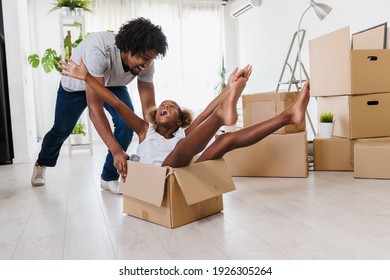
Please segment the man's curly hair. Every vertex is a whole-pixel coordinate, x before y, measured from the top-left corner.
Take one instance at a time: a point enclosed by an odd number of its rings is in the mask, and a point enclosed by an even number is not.
[[[187,127],[191,124],[193,120],[193,116],[192,112],[188,109],[184,108],[183,109],[175,102],[174,102],[177,106],[179,113],[179,117],[181,121],[182,122],[180,127],[182,128],[186,128]],[[157,111],[157,107],[152,107],[148,112],[146,116],[146,120],[150,123],[154,125],[152,126],[156,129],[155,119]]]
[[[139,53],[143,53],[148,50],[152,50],[156,51],[159,57],[165,57],[168,47],[167,39],[160,26],[152,24],[150,20],[141,17],[132,20],[122,25],[115,37],[115,43],[118,48],[122,51],[126,52],[130,51],[132,55]]]

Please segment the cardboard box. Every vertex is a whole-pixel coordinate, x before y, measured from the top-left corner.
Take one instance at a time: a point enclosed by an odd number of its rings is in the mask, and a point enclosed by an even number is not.
[[[386,42],[387,49],[390,49],[390,28],[387,28],[387,34],[386,38],[387,40],[387,44]]]
[[[369,178],[386,179],[390,179],[390,142],[357,142],[354,147],[355,160],[354,175],[355,178]]]
[[[315,137],[313,140],[314,168],[315,171],[353,171],[354,153],[354,145],[357,140],[352,140],[345,138],[334,137],[332,138],[321,138]]]
[[[349,26],[338,30],[309,41],[311,96],[324,96],[347,95],[377,93],[390,92],[390,80],[387,75],[390,71],[390,49],[351,50],[350,35]]]
[[[352,34],[352,40],[351,38],[352,44],[352,49],[385,49],[387,45],[387,22],[381,24]]]
[[[251,146],[237,149],[225,154],[224,158],[231,176],[260,177],[308,177],[308,151],[307,134],[305,130],[304,132],[285,134],[272,134],[265,138],[261,141]]]
[[[374,142],[389,142],[390,144],[390,137],[379,137],[375,138],[363,138],[357,139],[356,138],[357,142],[361,143]]]
[[[378,94],[372,94],[351,96],[347,95],[342,96],[322,97],[317,97],[317,104],[318,114],[325,112],[330,112],[334,113],[335,125],[333,135],[335,136],[353,139],[361,138],[382,137],[390,136],[390,93],[382,93]]]
[[[223,201],[222,194],[236,189],[229,174],[223,159],[192,164],[182,168],[161,167],[152,165],[128,161],[128,179],[125,183],[121,182],[119,189],[123,194],[123,212],[129,215],[136,217],[170,228],[175,228],[194,221],[219,212],[223,210]]]
[[[250,94],[242,95],[243,115],[243,124],[245,128],[253,124],[259,123],[267,120],[279,114],[285,110],[295,99],[300,92],[279,92],[277,93],[266,93]],[[305,122],[300,125],[293,125],[293,124],[285,126],[275,132],[276,133],[291,133],[303,131],[306,129]]]

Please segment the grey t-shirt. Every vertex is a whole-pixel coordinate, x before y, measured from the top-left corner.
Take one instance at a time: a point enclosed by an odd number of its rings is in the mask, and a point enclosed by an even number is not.
[[[99,77],[104,77],[105,85],[106,87],[113,86],[124,86],[130,83],[136,76],[129,72],[124,71],[120,55],[120,50],[115,45],[115,34],[111,32],[97,32],[91,34],[82,41],[74,51],[70,58],[78,64],[81,56],[83,60],[92,76]],[[64,76],[61,76],[61,83],[64,89],[71,92],[74,91],[81,91],[85,90],[85,85],[84,81]],[[140,81],[149,82],[153,82],[154,66],[153,61],[151,65],[137,76]]]

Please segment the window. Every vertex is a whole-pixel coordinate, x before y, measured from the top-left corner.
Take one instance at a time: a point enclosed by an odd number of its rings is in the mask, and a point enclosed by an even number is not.
[[[93,14],[86,14],[86,28],[87,32],[106,30],[112,30],[117,31],[122,24],[131,19],[142,16],[150,19],[153,23],[161,26],[168,40],[169,49],[165,58],[155,60],[156,69],[154,80],[156,95],[156,102],[158,103],[166,99],[172,99],[176,101],[182,106],[193,110],[195,114],[202,110],[215,96],[215,88],[219,81],[218,73],[221,66],[222,48],[222,16],[222,5],[220,0],[135,0],[131,1],[111,0],[97,0]],[[141,109],[136,83],[132,82],[129,86],[136,112],[140,113]]]

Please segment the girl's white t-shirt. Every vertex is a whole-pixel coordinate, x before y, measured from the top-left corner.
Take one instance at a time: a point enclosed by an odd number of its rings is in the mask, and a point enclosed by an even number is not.
[[[136,154],[139,158],[139,162],[151,164],[161,166],[162,163],[168,155],[175,147],[179,140],[185,138],[185,129],[179,128],[176,132],[173,138],[167,139],[155,131],[152,124],[150,124],[145,138],[138,146],[136,150]]]

